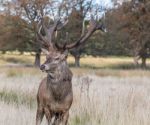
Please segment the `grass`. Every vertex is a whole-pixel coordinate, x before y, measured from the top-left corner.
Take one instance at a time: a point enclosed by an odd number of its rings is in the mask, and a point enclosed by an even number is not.
[[[144,70],[138,68],[137,70],[133,65],[132,58],[128,57],[101,57],[97,58],[89,57],[85,57],[81,59],[81,68],[70,67],[74,75],[73,80],[73,85],[74,99],[73,104],[70,111],[69,125],[150,125],[150,82],[150,69]],[[30,55],[12,55],[6,54],[0,56],[0,97],[0,125],[31,125],[35,124],[36,104],[36,95],[39,83],[46,74],[41,72],[40,70],[32,67],[26,67],[26,65],[33,65],[34,57]],[[73,63],[73,58],[69,56],[68,61],[70,65]],[[16,64],[20,66],[9,66],[9,64]],[[46,124],[45,118],[42,125]],[[44,57],[42,55],[42,61],[44,61]],[[148,60],[148,64],[150,64],[150,60]]]
[[[22,55],[18,54],[20,55],[13,54],[15,55],[9,54],[0,54],[0,65],[11,64],[11,63],[24,64],[29,64],[27,65],[32,64],[33,64],[33,58],[34,60],[33,56],[29,55]]]
[[[140,68],[135,67],[133,63],[133,59],[130,57],[114,57],[116,56],[110,57],[99,57],[95,58],[90,56],[81,58],[81,66],[80,68],[76,68],[72,66],[74,62],[74,58],[70,56],[69,55],[68,62],[70,66],[71,64],[71,69],[75,75],[93,74],[95,75],[104,77],[105,76],[116,76],[120,77],[129,76],[150,76],[150,67],[149,69],[150,63],[150,58],[147,62],[149,66],[148,66],[147,70],[144,70]],[[1,67],[0,73],[2,72],[6,72],[7,76],[10,77],[20,77],[23,75],[21,74],[26,74],[30,73],[30,75],[41,75],[41,74],[40,70],[32,67],[28,67],[28,66],[32,66],[34,61],[34,56],[33,56],[29,54],[20,55],[14,54],[15,55],[9,54],[0,54],[0,69]],[[44,62],[45,58],[46,57],[42,56],[42,61],[40,62]]]
[[[81,61],[81,68],[104,69],[132,69],[136,68],[133,63],[133,58],[131,57],[118,57],[114,56],[108,57],[100,57],[84,56],[86,57],[82,57],[80,63]],[[16,55],[18,54],[0,54],[0,66],[3,66],[7,64],[18,64],[22,65],[29,66],[33,65],[34,61],[34,56],[29,54],[19,55],[21,54]],[[68,62],[70,66],[73,66],[74,62],[74,58],[71,56],[68,57]],[[45,60],[45,56],[43,55],[42,54],[41,59],[42,61],[40,62],[44,62]],[[147,63],[150,64],[150,59],[148,59]]]
[[[90,125],[88,124],[97,125],[150,125],[150,97],[149,99],[150,92],[149,77],[140,76],[136,77],[111,77],[113,76],[98,77],[94,75],[90,76],[86,75],[77,77],[77,76],[73,78],[74,101],[70,111],[69,125]],[[0,77],[2,82],[0,84],[0,121],[1,125],[31,125],[35,124],[36,104],[36,95],[37,89],[39,85],[40,77],[35,75],[31,77],[31,76],[25,74],[21,77],[8,77],[4,74],[1,74]],[[42,125],[46,123],[44,118]],[[13,80],[16,83],[12,83]]]
[[[30,108],[34,107],[36,105],[36,101],[34,100],[36,100],[35,96],[33,96],[23,93],[20,94],[15,92],[16,91],[10,90],[12,91],[3,90],[1,91],[0,92],[0,100],[6,103],[7,104],[15,104],[17,106],[24,105]]]
[[[81,68],[99,69],[133,69],[138,68],[134,66],[133,59],[132,57],[118,57],[114,56],[108,57],[96,57],[86,56],[82,58],[81,59]],[[73,57],[69,57],[68,60],[69,64],[72,65],[73,65],[74,62],[74,58]],[[150,64],[150,60],[147,61],[148,65]]]
[[[9,68],[11,67],[8,68],[4,67],[6,68],[2,68],[1,72],[5,71],[5,72],[8,78],[9,77],[22,77],[23,74],[36,75],[40,74],[41,73],[39,69],[35,68],[31,68],[19,67],[15,68],[17,67],[13,67]]]
[[[22,76],[22,72],[19,72],[15,70],[15,72],[13,69],[9,69],[11,70],[8,70],[7,75],[7,77],[16,77],[19,76],[17,77]]]

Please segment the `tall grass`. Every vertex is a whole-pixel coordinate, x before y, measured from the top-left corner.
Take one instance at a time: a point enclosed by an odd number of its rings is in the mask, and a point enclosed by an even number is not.
[[[124,77],[116,77],[110,76],[100,77],[93,75],[84,75],[82,76],[75,76],[73,79],[73,85],[74,99],[73,104],[70,111],[69,125],[149,125],[150,123],[150,79],[149,77],[140,76],[136,77],[132,77],[128,76]],[[32,75],[32,76],[24,74],[20,77],[7,77],[6,73],[0,75],[0,124],[3,125],[31,125],[35,124],[36,102],[36,95],[40,80],[44,76],[38,75]],[[42,125],[44,125],[46,121],[44,120]]]
[[[85,57],[81,59],[81,68],[76,68],[72,67],[71,69],[74,75],[73,80],[73,84],[74,100],[70,112],[69,125],[150,125],[150,74],[150,70],[135,69],[132,62],[132,58],[128,57],[117,57],[101,58]],[[14,56],[7,54],[0,57],[0,110],[0,125],[35,125],[36,103],[36,95],[39,84],[42,79],[46,74],[42,73],[37,69],[29,67],[24,67],[25,65],[33,65],[34,57],[29,55],[18,55]],[[74,61],[72,57],[68,57],[68,61],[71,66]],[[42,124],[43,125],[46,123],[45,118]],[[42,56],[42,61],[44,61],[45,56]],[[15,65],[15,67],[12,67],[12,64]],[[150,63],[150,60],[147,62]]]

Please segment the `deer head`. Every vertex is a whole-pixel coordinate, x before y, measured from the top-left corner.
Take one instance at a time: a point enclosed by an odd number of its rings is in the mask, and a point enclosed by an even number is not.
[[[64,62],[66,62],[66,58],[67,58],[68,53],[67,49],[66,51],[59,51],[55,46],[53,41],[52,43],[53,37],[55,32],[61,29],[67,24],[68,20],[67,20],[63,23],[60,22],[60,20],[56,20],[52,25],[48,26],[45,25],[43,19],[41,22],[41,26],[39,27],[38,36],[39,40],[42,44],[43,48],[41,49],[42,51],[46,56],[46,60],[40,67],[40,68],[42,71],[46,71],[47,73],[51,73],[55,71],[59,66],[61,64]]]
[[[56,50],[52,51],[49,51],[45,49],[42,49],[43,53],[45,53],[46,57],[46,61],[40,66],[40,68],[42,71],[46,71],[47,73],[51,73],[55,71],[56,71],[56,69],[61,65],[59,64],[65,63],[67,58],[68,52],[67,50],[63,52],[55,51]]]
[[[101,30],[104,31],[105,29],[103,25],[98,25],[94,18],[91,18],[87,32],[84,31],[80,38],[76,41],[70,44],[65,43],[64,45],[61,45],[52,41],[53,39],[54,34],[56,31],[61,29],[66,25],[68,21],[66,21],[63,23],[59,22],[61,21],[59,20],[54,21],[54,24],[48,27],[45,26],[43,20],[41,23],[41,27],[39,29],[38,35],[40,40],[42,44],[46,49],[42,49],[42,50],[46,55],[46,61],[42,64],[40,68],[42,71],[51,72],[55,71],[60,65],[66,63],[67,56],[68,54],[68,50],[72,49],[81,45],[85,43],[90,36],[97,30]],[[45,33],[44,32],[44,36],[41,32],[41,29],[43,29]]]

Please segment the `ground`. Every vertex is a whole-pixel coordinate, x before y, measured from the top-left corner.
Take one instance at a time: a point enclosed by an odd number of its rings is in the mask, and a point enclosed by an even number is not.
[[[131,57],[108,57],[102,58],[86,57],[82,58],[81,63],[82,68],[76,68],[72,67],[73,59],[72,57],[69,57],[68,61],[72,70],[74,75],[73,80],[73,84],[74,100],[70,112],[69,125],[149,125],[150,123],[150,70],[135,69]],[[12,55],[6,54],[0,56],[0,117],[0,121],[1,125],[35,125],[36,103],[36,95],[40,80],[47,75],[38,69],[31,67],[31,65],[33,62],[33,56],[27,55]],[[44,118],[42,125],[46,122]],[[41,59],[44,60],[44,55]]]

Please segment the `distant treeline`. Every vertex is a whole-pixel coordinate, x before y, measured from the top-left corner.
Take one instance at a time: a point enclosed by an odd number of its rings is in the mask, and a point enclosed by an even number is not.
[[[38,42],[36,36],[37,36],[36,32],[37,26],[39,22],[39,17],[42,16],[40,12],[45,12],[44,18],[47,25],[50,25],[47,23],[53,23],[53,19],[49,18],[55,14],[58,7],[61,11],[59,9],[59,16],[64,13],[68,14],[69,21],[67,25],[63,30],[58,32],[58,35],[56,39],[61,45],[64,41],[71,42],[76,41],[82,34],[83,21],[85,21],[85,28],[89,26],[89,21],[87,17],[91,11],[91,7],[95,16],[95,17],[102,17],[98,20],[106,27],[106,32],[98,31],[91,36],[88,40],[87,44],[81,46],[70,51],[71,55],[73,55],[77,63],[79,64],[80,58],[83,55],[101,56],[114,55],[124,55],[131,56],[135,57],[135,63],[138,63],[138,59],[142,59],[142,66],[145,67],[146,65],[146,60],[150,55],[150,0],[138,0],[126,1],[121,4],[119,4],[115,1],[113,8],[109,9],[104,8],[100,5],[90,3],[90,0],[81,0],[81,2],[77,2],[72,9],[71,0],[67,0],[68,2],[57,4],[52,5],[53,3],[39,1],[33,1],[31,2],[22,0],[18,3],[13,1],[7,3],[3,2],[2,4],[4,4],[3,8],[5,8],[0,14],[0,50],[4,52],[17,50],[21,52],[28,51],[28,52],[33,51],[36,53],[36,61],[40,61],[41,46]],[[100,16],[100,14],[98,11],[100,7],[103,14],[105,12],[104,16]],[[56,11],[52,14],[50,13],[50,9],[46,9],[49,8]],[[36,65],[40,63],[35,62]],[[40,8],[44,6],[46,8]],[[61,1],[57,1],[58,3]],[[68,36],[65,34],[69,34]]]

